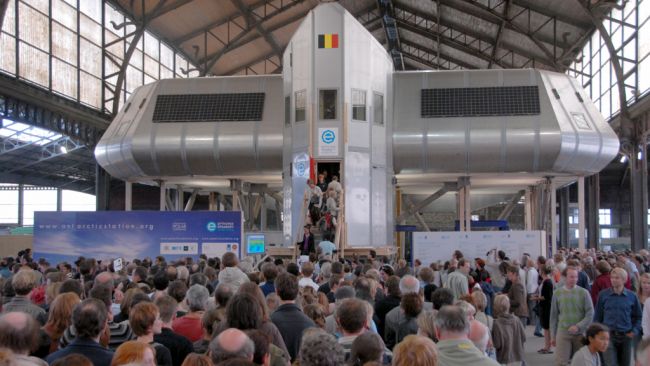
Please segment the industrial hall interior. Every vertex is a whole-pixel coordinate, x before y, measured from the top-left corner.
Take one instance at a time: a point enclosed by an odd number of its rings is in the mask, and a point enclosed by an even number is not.
[[[322,366],[338,365],[473,366],[493,365],[650,366],[650,219],[648,169],[650,134],[650,0],[0,0],[0,365],[109,365],[281,365]]]

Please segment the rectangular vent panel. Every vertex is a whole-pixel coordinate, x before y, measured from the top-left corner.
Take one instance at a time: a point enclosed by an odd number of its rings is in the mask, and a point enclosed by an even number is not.
[[[540,114],[539,90],[537,86],[516,86],[512,87],[453,88],[427,89],[421,89],[421,118],[458,117],[501,116],[534,115]]]
[[[153,118],[153,123],[182,122],[205,122],[228,121],[262,121],[265,93],[222,93],[220,94],[194,94],[172,95],[157,95]]]

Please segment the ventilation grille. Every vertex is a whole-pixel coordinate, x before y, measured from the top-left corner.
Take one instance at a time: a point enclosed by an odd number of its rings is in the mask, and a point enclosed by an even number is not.
[[[156,101],[153,117],[153,122],[157,123],[176,122],[204,122],[227,121],[262,121],[265,93],[224,93],[222,94],[198,94],[176,95],[158,95]]]
[[[517,86],[513,87],[495,87],[428,89],[421,89],[421,118],[458,117],[499,116],[540,115],[539,92],[537,86]]]

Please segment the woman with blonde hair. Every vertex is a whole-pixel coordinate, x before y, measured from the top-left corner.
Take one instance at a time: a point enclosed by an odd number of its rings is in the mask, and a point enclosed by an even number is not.
[[[436,345],[430,338],[414,335],[408,335],[403,341],[396,345],[393,354],[393,366],[434,366],[438,365],[438,353]]]
[[[497,354],[497,361],[501,364],[509,364],[520,365],[524,360],[524,344],[526,337],[524,328],[519,318],[510,313],[510,300],[508,296],[504,294],[500,294],[495,297],[493,306],[495,318],[492,333],[493,346],[495,347]]]
[[[191,353],[185,359],[181,366],[212,366],[213,364],[209,356],[203,354]]]
[[[119,366],[131,364],[136,364],[144,366],[156,366],[156,351],[152,345],[139,341],[127,341],[118,347],[115,352],[111,365],[112,366]]]
[[[58,295],[51,304],[46,324],[42,328],[43,332],[48,336],[50,343],[49,348],[44,354],[42,349],[39,350],[39,356],[43,357],[58,350],[59,340],[65,331],[72,323],[72,313],[75,306],[81,302],[80,298],[77,294],[68,292]]]

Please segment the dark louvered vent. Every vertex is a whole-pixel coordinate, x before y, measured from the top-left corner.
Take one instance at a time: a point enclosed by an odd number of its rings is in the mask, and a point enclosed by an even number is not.
[[[158,95],[156,101],[153,117],[153,122],[157,123],[176,122],[204,122],[227,121],[262,121],[265,93],[224,93],[222,94],[197,94],[175,95]]]
[[[457,117],[500,116],[533,115],[540,114],[539,92],[537,86],[517,86],[513,87],[496,87],[428,89],[421,89],[421,118]]]

